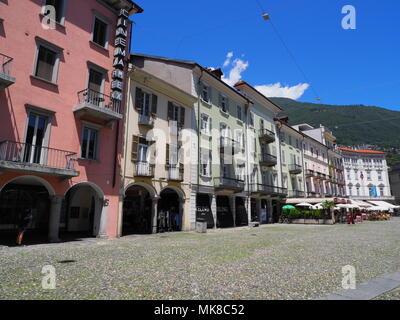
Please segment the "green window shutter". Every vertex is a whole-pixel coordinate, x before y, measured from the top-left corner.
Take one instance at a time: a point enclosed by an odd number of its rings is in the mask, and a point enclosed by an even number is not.
[[[169,166],[170,162],[170,145],[168,144],[166,144],[166,166]]]
[[[131,161],[133,162],[137,161],[138,151],[139,140],[139,136],[133,135],[132,138],[132,144],[131,157]]]
[[[172,120],[173,118],[173,106],[172,102],[169,101],[168,104],[168,120]]]
[[[136,87],[135,100],[135,107],[137,110],[141,110],[143,107],[144,100],[144,96],[143,92],[140,88]]]
[[[157,95],[152,94],[152,100],[151,113],[154,115],[158,114],[157,113],[157,109],[158,99]]]
[[[182,107],[180,109],[180,123],[181,127],[183,127],[185,122],[185,109],[186,108]]]

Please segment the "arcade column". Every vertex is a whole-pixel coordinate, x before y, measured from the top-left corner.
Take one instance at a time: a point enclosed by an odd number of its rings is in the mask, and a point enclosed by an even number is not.
[[[60,242],[59,235],[60,216],[61,214],[62,202],[64,198],[64,196],[60,195],[56,195],[52,197],[51,196],[51,200],[49,224],[49,231],[48,236],[49,242]]]

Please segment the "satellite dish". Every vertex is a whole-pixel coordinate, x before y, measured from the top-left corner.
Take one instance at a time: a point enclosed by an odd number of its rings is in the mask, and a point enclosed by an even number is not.
[[[270,17],[268,13],[265,13],[262,15],[263,19],[267,21],[268,20],[270,20]]]

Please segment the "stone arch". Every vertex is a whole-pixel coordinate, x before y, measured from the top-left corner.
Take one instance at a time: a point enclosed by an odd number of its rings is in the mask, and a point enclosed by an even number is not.
[[[85,181],[74,184],[68,188],[64,195],[65,197],[65,209],[64,213],[67,220],[72,213],[70,208],[80,208],[76,209],[79,213],[79,222],[75,218],[75,223],[67,226],[67,231],[88,231],[90,236],[106,237],[107,233],[106,229],[107,219],[107,207],[104,202],[105,196],[103,191],[99,186],[91,182]]]
[[[160,194],[164,191],[168,189],[170,189],[176,192],[180,198],[181,200],[186,201],[186,196],[184,192],[181,188],[175,186],[169,185],[165,187],[160,191]]]
[[[56,193],[54,189],[50,183],[46,180],[40,177],[31,175],[22,175],[24,176],[19,176],[12,179],[7,182],[2,186],[0,188],[0,192],[9,184],[14,182],[18,180],[28,181],[30,180],[32,181],[41,183],[47,190],[49,194],[50,197],[56,195]]]
[[[159,198],[159,196],[157,192],[154,187],[146,183],[142,182],[136,182],[129,184],[125,187],[124,192],[124,197],[125,195],[127,190],[131,188],[131,187],[138,186],[145,188],[149,193],[152,199],[153,198]]]

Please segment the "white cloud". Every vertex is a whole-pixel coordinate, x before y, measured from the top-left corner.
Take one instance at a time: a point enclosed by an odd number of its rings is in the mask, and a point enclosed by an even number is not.
[[[228,67],[226,66],[230,65],[231,61],[231,59],[233,56],[233,52],[229,52],[226,57],[226,59],[223,65],[223,67]]]
[[[242,79],[242,73],[248,68],[249,64],[249,63],[244,61],[240,59],[235,59],[232,63],[232,68],[229,72],[228,77],[223,76],[222,79],[223,81],[232,86],[237,82]]]
[[[292,99],[296,100],[300,98],[305,92],[308,89],[310,85],[306,83],[301,83],[297,85],[291,87],[287,86],[283,87],[279,81],[278,83],[255,86],[255,89],[259,91],[267,97],[283,97]]]

